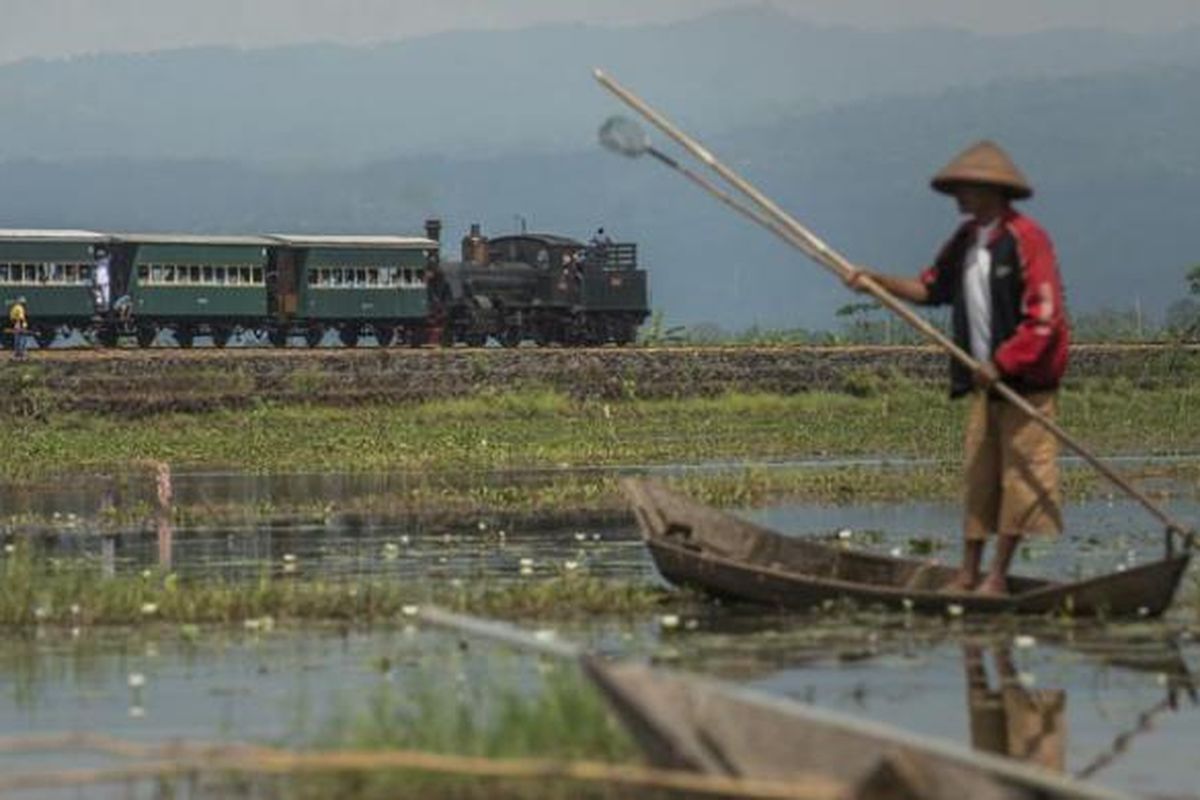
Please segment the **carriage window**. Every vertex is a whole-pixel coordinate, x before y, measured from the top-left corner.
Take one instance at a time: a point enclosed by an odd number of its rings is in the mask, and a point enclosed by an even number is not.
[[[214,272],[214,268],[210,266],[202,266],[202,279],[204,283],[213,283],[215,279]]]
[[[158,264],[154,265],[150,266],[150,278],[153,283],[158,284],[163,282],[164,265]],[[144,280],[144,276],[141,275],[141,271],[144,267],[139,268],[139,278]]]
[[[137,273],[139,282],[147,282],[150,274],[150,267],[146,264],[139,264]]]
[[[64,267],[64,279],[66,283],[72,284],[77,282],[78,274],[78,265],[74,264],[66,264]]]
[[[416,272],[416,282],[419,284],[425,284],[425,270],[419,268]]]
[[[227,267],[227,282],[231,285],[241,285],[240,269],[236,267]]]
[[[0,264],[0,282],[7,282],[9,273],[9,268],[8,264]]]
[[[214,270],[214,275],[217,283],[224,285],[229,283],[229,270],[225,267],[216,267]]]
[[[79,280],[82,282],[89,282],[91,278],[91,273],[92,269],[90,265],[84,264],[79,265]]]
[[[309,286],[316,286],[321,284],[323,276],[322,271],[310,269],[307,273],[307,282]]]
[[[253,283],[253,269],[250,267],[240,267],[241,282],[245,284],[249,284]]]
[[[378,286],[380,282],[380,270],[377,268],[367,268],[367,284],[371,286]]]
[[[181,267],[181,269],[188,269],[190,281],[193,283],[199,284],[202,279],[202,270],[200,266],[192,266],[188,267]]]
[[[258,284],[263,284],[263,269],[260,267],[256,267],[252,269],[252,279],[253,283]]]

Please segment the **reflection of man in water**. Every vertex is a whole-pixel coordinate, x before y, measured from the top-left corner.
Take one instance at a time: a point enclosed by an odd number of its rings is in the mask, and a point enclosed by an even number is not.
[[[101,246],[96,248],[94,252],[95,258],[93,277],[96,310],[100,312],[107,311],[110,303],[110,274],[111,260],[107,249]]]
[[[1008,647],[993,649],[993,663],[997,676],[997,688],[991,689],[981,647],[973,644],[964,644],[964,665],[966,673],[971,742],[973,747],[1058,771],[1064,770],[1066,734],[1066,691],[1053,689],[1031,690],[1021,686]]]

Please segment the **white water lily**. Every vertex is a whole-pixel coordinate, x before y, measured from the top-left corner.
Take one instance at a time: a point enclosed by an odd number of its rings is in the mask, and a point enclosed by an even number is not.
[[[132,689],[139,689],[145,686],[146,680],[144,674],[137,672],[129,674],[127,678],[128,686]]]
[[[844,528],[837,531],[837,538],[841,540],[848,540],[852,537],[853,533],[850,529]]]
[[[158,610],[157,604],[150,602],[142,603],[141,609],[141,613],[146,616],[150,616],[156,614]]]
[[[414,604],[405,604],[401,610],[403,615],[408,616],[416,616],[419,610],[419,606]]]
[[[1016,648],[1027,649],[1035,647],[1037,643],[1036,637],[1029,635],[1019,635],[1014,638],[1013,643]]]
[[[666,614],[660,616],[659,620],[661,628],[672,629],[677,628],[680,623],[680,619],[678,615],[674,614]]]
[[[947,605],[946,610],[948,615],[952,617],[961,617],[964,613],[964,608],[962,605],[953,603]]]
[[[574,571],[578,569],[579,565],[577,561],[573,560],[565,561],[563,565],[565,570],[570,571]]]

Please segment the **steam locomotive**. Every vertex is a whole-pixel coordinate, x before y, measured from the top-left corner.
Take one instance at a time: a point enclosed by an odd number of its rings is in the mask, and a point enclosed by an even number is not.
[[[26,300],[32,336],[45,347],[61,333],[77,332],[99,346],[115,346],[125,337],[146,348],[168,333],[179,347],[191,347],[198,337],[209,337],[217,348],[248,332],[280,348],[299,338],[313,348],[332,334],[350,348],[370,336],[380,345],[482,345],[491,340],[510,347],[529,340],[538,344],[587,345],[631,342],[648,313],[646,272],[638,267],[636,244],[595,241],[589,244],[561,236],[525,233],[486,239],[475,224],[462,242],[462,261],[443,262],[440,255],[441,222],[428,220],[424,237],[337,235],[207,236],[168,234],[113,234],[74,230],[0,230],[0,301],[6,309],[20,297]],[[4,331],[5,344],[11,344],[12,331]]]

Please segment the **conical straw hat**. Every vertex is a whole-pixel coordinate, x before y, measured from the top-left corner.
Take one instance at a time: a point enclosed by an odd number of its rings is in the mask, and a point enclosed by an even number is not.
[[[940,193],[953,194],[954,186],[961,183],[973,183],[993,185],[1002,188],[1014,199],[1025,199],[1034,193],[1027,180],[1007,154],[995,143],[985,140],[972,145],[956,156],[931,179],[931,187]]]

